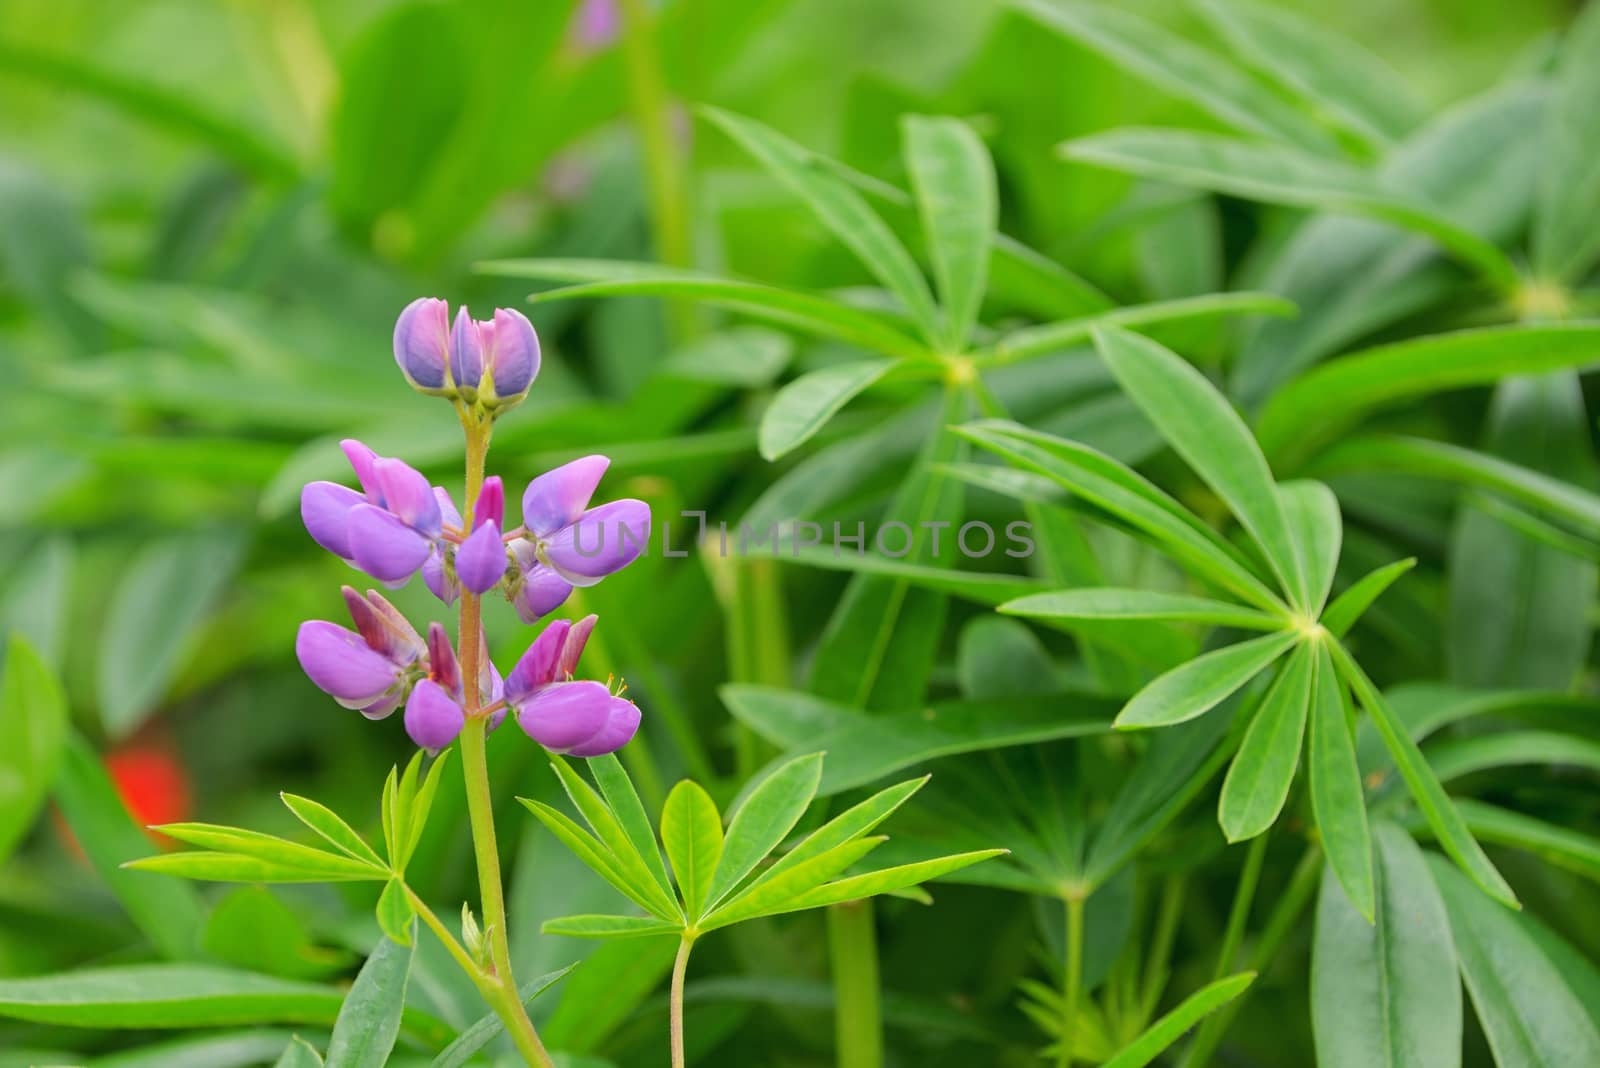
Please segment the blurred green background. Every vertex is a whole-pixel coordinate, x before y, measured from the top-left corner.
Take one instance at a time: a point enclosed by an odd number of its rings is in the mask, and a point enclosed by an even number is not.
[[[474,275],[473,262],[515,255],[666,259],[786,285],[819,288],[867,280],[811,218],[687,105],[713,103],[751,116],[873,175],[897,181],[898,116],[909,110],[972,117],[997,157],[1005,229],[1126,300],[1150,288],[1150,256],[1124,222],[1130,179],[1060,160],[1051,148],[1067,137],[1131,123],[1209,121],[993,0],[671,0],[633,52],[567,0],[388,3],[377,0],[4,0],[0,27],[0,630],[21,629],[61,669],[78,729],[123,762],[119,775],[153,819],[181,814],[268,828],[283,821],[274,793],[290,788],[347,809],[366,806],[383,771],[408,748],[398,724],[374,726],[331,705],[298,672],[290,647],[300,619],[339,617],[338,585],[352,573],[316,550],[298,523],[297,490],[309,478],[346,478],[335,442],[352,434],[453,484],[459,433],[447,409],[407,391],[388,352],[394,314],[418,294],[469,303],[480,316],[526,297],[525,284]],[[718,320],[640,298],[539,306],[545,365],[530,401],[498,429],[491,467],[513,484],[586,450],[613,454],[608,493],[647,496],[664,518],[687,506],[736,520],[784,470],[756,457],[755,424],[784,368],[828,356],[763,333],[775,357],[749,381],[729,382],[686,371],[674,354]],[[584,598],[607,621],[595,668],[626,673],[645,710],[650,793],[697,766],[687,735],[727,743],[728,721],[714,690],[729,677],[726,577],[693,561],[649,559]],[[1576,6],[1554,0],[1358,0],[1344,5],[1291,4],[1386,59],[1433,112],[1540,58]],[[126,920],[48,820],[0,872],[0,974],[30,974],[115,954]],[[820,629],[844,579],[789,568],[781,579],[799,645]],[[467,881],[466,844],[441,814],[425,846],[435,895],[458,898]],[[1127,4],[1205,43],[1214,43],[1182,4]],[[501,655],[521,650],[529,635],[500,604],[489,623]],[[532,769],[529,746],[495,751],[507,781]],[[529,832],[528,871],[571,863]],[[421,620],[438,611],[415,583],[398,601]],[[1242,246],[1252,225],[1224,207],[1225,239]],[[533,971],[562,952],[530,941],[522,947]],[[648,154],[636,131],[653,123],[668,143]],[[513,890],[532,909],[540,891],[531,880]],[[312,903],[313,915],[342,916],[334,902]]]

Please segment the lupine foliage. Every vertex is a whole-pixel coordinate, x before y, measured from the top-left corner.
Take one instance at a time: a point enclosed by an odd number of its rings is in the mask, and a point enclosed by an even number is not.
[[[1315,1065],[1600,1065],[1600,733],[1592,646],[1600,571],[1600,474],[1589,398],[1600,357],[1600,6],[1435,0],[1307,15],[1274,0],[1117,4],[1086,0],[602,0],[16,6],[0,29],[0,475],[10,506],[0,517],[0,1064],[750,1066]]]

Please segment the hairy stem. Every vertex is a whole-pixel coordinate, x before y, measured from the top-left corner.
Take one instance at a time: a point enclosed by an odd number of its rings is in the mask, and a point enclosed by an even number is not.
[[[834,982],[837,1068],[882,1068],[884,1057],[880,1003],[879,974],[874,907],[870,898],[828,907],[827,922]]]
[[[1062,1030],[1057,1063],[1059,1068],[1069,1068],[1075,1058],[1075,1034],[1078,1024],[1079,1003],[1081,998],[1084,928],[1084,896],[1073,894],[1065,898],[1065,912],[1066,924],[1062,1019]]]
[[[480,991],[502,1021],[520,1053],[533,1068],[553,1068],[553,1062],[541,1042],[516,992],[517,988],[511,966],[504,897],[487,762],[486,736],[489,717],[482,710],[478,683],[482,645],[480,602],[476,595],[464,592],[461,598],[459,656],[464,686],[466,721],[459,742],[490,962],[489,983],[480,984]],[[462,420],[466,436],[466,472],[463,520],[470,526],[472,511],[482,487],[491,423],[472,419],[463,409]]]
[[[1249,961],[1248,968],[1259,972],[1274,959],[1284,939],[1299,921],[1301,914],[1310,901],[1321,877],[1321,849],[1313,844],[1302,857],[1268,919]],[[1200,1027],[1183,1063],[1183,1068],[1204,1068],[1216,1050],[1238,1012],[1249,997],[1250,991],[1246,991],[1208,1017]]]
[[[685,1068],[684,1024],[683,1020],[684,1006],[684,989],[687,967],[694,942],[694,936],[685,931],[676,957],[672,974],[670,997],[670,1039],[672,1068]]]

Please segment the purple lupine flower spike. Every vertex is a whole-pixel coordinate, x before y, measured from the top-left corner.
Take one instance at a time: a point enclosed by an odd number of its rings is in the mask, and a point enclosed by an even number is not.
[[[522,618],[529,623],[563,603],[574,587],[588,587],[628,565],[641,554],[648,540],[651,520],[648,504],[631,498],[589,508],[589,502],[610,462],[605,456],[595,455],[578,459],[532,480],[523,497],[524,528],[509,548],[520,572],[507,592]]]
[[[447,302],[437,298],[419,298],[408,305],[397,319],[394,334],[394,354],[401,371],[413,388],[428,394],[448,396],[454,394],[454,384],[449,374],[448,351],[450,331]]]
[[[592,615],[574,625],[563,620],[551,623],[534,641],[504,682],[505,701],[516,713],[518,724],[531,738],[551,751],[582,756],[596,756],[615,751],[632,738],[641,720],[637,707],[599,682],[573,681],[570,674],[597,620]]]

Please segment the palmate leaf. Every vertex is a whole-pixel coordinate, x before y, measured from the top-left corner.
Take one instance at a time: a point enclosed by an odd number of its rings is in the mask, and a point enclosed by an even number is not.
[[[955,119],[907,115],[901,121],[906,160],[942,305],[941,342],[949,355],[964,351],[985,294],[991,250],[998,224],[998,196],[993,163],[982,141],[967,124]]]
[[[1308,708],[1315,692],[1319,654],[1312,643],[1303,643],[1290,654],[1278,676],[1260,704],[1224,782],[1218,812],[1219,822],[1230,843],[1256,836],[1272,826],[1284,806],[1298,765]]]
[[[390,878],[380,895],[376,908],[376,917],[380,928],[391,941],[402,946],[412,946],[412,934],[416,912],[407,895],[404,882],[399,878]]]
[[[741,145],[806,204],[829,231],[901,302],[929,344],[938,344],[941,320],[928,286],[911,255],[855,189],[834,174],[815,165],[810,152],[757,121],[718,108],[704,107],[700,112]]]
[[[640,894],[648,900],[651,913],[662,916],[678,914],[678,904],[667,883],[664,870],[656,872],[660,865],[653,836],[648,841],[648,851],[657,856],[657,865],[649,865],[609,804],[575,771],[559,757],[552,760],[552,766],[568,795],[610,857],[617,871]]]
[[[632,782],[614,753],[589,759],[587,763],[607,803],[634,849],[640,856],[657,884],[670,899],[672,895],[672,885],[646,811]]]
[[[1312,962],[1312,1017],[1318,1064],[1330,1068],[1366,1068],[1375,1064],[1401,1068],[1452,1068],[1461,1062],[1462,992],[1454,979],[1457,963],[1448,915],[1421,851],[1403,831],[1391,824],[1379,824],[1376,828],[1376,915],[1364,915],[1353,908],[1331,869],[1325,873],[1317,909]]]
[[[546,920],[540,929],[544,934],[597,939],[622,939],[659,936],[664,934],[679,935],[683,929],[683,922],[656,918],[615,915],[576,915]]]
[[[1376,569],[1355,582],[1336,598],[1322,614],[1320,622],[1327,631],[1336,638],[1343,637],[1354,624],[1388,587],[1416,565],[1416,558],[1407,558]]]
[[[387,867],[245,829],[199,823],[176,823],[155,828],[167,836],[212,851],[171,853],[129,862],[124,867],[147,871],[160,871],[198,879],[230,881],[293,882],[380,880],[389,876]]]
[[[860,861],[887,839],[882,836],[856,838],[781,868],[769,870],[702,918],[698,926],[708,931],[757,917],[786,911],[791,902],[818,888]]]
[[[1204,654],[1154,679],[1131,698],[1118,715],[1114,725],[1122,730],[1169,726],[1200,716],[1243,687],[1268,667],[1301,638],[1295,631],[1283,631],[1251,639]]]
[[[1522,849],[1553,865],[1572,871],[1596,882],[1600,882],[1600,840],[1590,835],[1519,812],[1471,799],[1459,799],[1456,805],[1471,832],[1481,841]],[[1417,830],[1427,830],[1419,820]]]
[[[280,793],[280,799],[300,821],[328,842],[353,859],[373,865],[382,865],[382,861],[377,854],[351,826],[330,809],[316,801],[289,793]]]
[[[1314,697],[1310,714],[1309,785],[1313,814],[1330,867],[1351,903],[1369,922],[1374,918],[1375,898],[1372,851],[1364,790],[1350,729],[1345,694],[1325,641],[1319,647]]]
[[[758,448],[763,458],[771,462],[779,459],[811,438],[851,400],[881,380],[896,367],[893,362],[865,361],[826,367],[800,376],[780,389],[762,416],[758,439]]]
[[[668,795],[661,816],[661,837],[673,869],[687,918],[692,922],[703,915],[723,849],[723,830],[720,815],[714,801],[697,783],[686,780],[677,784]]]
[[[1283,629],[1288,621],[1256,610],[1202,597],[1148,590],[1099,587],[1034,594],[998,605],[998,611],[1004,614],[1044,620],[1058,620],[1079,623],[1101,620],[1139,620],[1193,622],[1255,630],[1273,631]]]
[[[1101,1068],[1142,1068],[1153,1061],[1207,1015],[1241,995],[1255,980],[1256,972],[1243,972],[1214,981],[1191,995],[1170,1012],[1159,1019],[1140,1036],[1105,1063]]]
[[[1276,485],[1263,454],[1245,424],[1225,398],[1194,367],[1154,341],[1110,327],[1094,332],[1096,348],[1122,387],[1158,429],[1176,452],[1225,502],[1262,551],[1293,606],[1306,612],[1308,599],[1305,576]]]
[[[815,796],[821,780],[823,753],[813,753],[793,759],[777,767],[751,791],[732,816],[706,899],[706,908],[715,908],[789,834]]]
[[[1600,164],[1592,150],[1600,130],[1600,15],[1591,4],[1581,10],[1563,42],[1556,80],[1556,92],[1547,113],[1543,138],[1546,165],[1541,168],[1531,239],[1534,265],[1542,278],[1555,282],[1581,278],[1600,252],[1600,238],[1592,225],[1585,225],[1600,209]]]
[[[646,887],[638,886],[604,845],[561,812],[547,804],[519,797],[518,801],[531,812],[572,852],[588,867],[635,904],[658,918],[675,922],[681,921],[681,915],[675,904],[669,909],[663,909],[656,899],[659,893],[652,880]]]
[[[1285,516],[1298,551],[1307,584],[1307,614],[1313,618],[1320,616],[1330,593],[1342,547],[1343,521],[1336,496],[1327,486],[1314,481],[1300,480],[1279,485],[1279,493]]]

